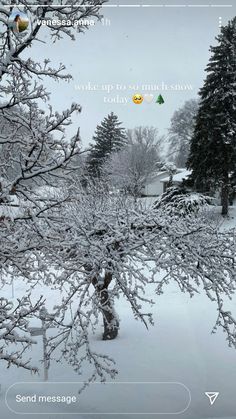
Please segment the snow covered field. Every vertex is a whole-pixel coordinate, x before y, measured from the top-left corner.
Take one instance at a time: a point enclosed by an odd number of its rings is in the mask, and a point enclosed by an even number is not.
[[[71,413],[78,417],[93,419],[91,418],[133,417],[137,415],[140,419],[155,417],[170,418],[174,416],[165,414],[147,416],[145,413],[158,413],[160,408],[158,400],[158,391],[166,398],[165,403],[171,407],[165,412],[173,412],[173,406],[179,406],[178,412],[184,410],[188,403],[186,392],[172,387],[165,389],[149,385],[150,395],[144,384],[136,384],[135,391],[132,383],[156,382],[176,382],[181,383],[188,388],[191,394],[191,402],[189,408],[177,416],[186,419],[224,418],[236,419],[235,381],[236,377],[236,351],[229,348],[222,330],[212,335],[211,331],[217,315],[216,308],[204,295],[195,296],[191,301],[188,296],[181,293],[173,283],[166,288],[166,293],[156,299],[156,304],[153,308],[155,325],[148,330],[141,324],[133,319],[130,309],[123,299],[116,301],[116,308],[121,320],[121,328],[118,339],[111,341],[101,341],[102,329],[92,337],[94,346],[99,353],[106,353],[115,359],[119,373],[115,382],[127,382],[131,383],[117,386],[106,384],[99,389],[95,384],[80,396],[79,405],[52,404],[48,406],[44,415],[32,415],[36,418],[52,418],[60,412],[62,418],[69,418]],[[5,393],[10,386],[17,382],[29,382],[16,387],[19,393],[20,389],[32,394],[40,389],[43,394],[52,393],[56,389],[62,393],[73,388],[73,394],[77,394],[78,385],[63,384],[58,386],[48,383],[45,391],[44,384],[33,385],[44,380],[42,366],[37,360],[42,358],[42,337],[37,337],[38,345],[33,347],[31,358],[40,366],[41,376],[32,376],[24,370],[13,368],[7,369],[5,364],[1,365],[0,383],[1,387],[1,418],[13,419],[17,415],[9,410],[5,403]],[[74,382],[83,381],[84,376],[77,376],[68,365],[52,363],[49,373],[49,382]],[[205,395],[205,391],[218,391],[220,394],[214,405],[210,406],[209,401]],[[15,297],[19,297],[25,292],[25,285],[15,281],[14,287]],[[57,300],[57,292],[47,290],[48,307],[53,306]],[[12,289],[9,285],[0,292],[11,299]],[[41,288],[34,290],[34,296],[47,292]],[[153,288],[147,289],[147,295],[155,298]],[[8,402],[12,407],[13,392],[9,391]],[[235,312],[235,299],[227,305]],[[231,218],[226,224],[232,226],[236,220]],[[120,413],[131,412],[136,414],[129,416]],[[136,406],[131,405],[136,396]],[[115,416],[108,413],[115,412],[120,414]],[[78,416],[79,411],[84,413]]]

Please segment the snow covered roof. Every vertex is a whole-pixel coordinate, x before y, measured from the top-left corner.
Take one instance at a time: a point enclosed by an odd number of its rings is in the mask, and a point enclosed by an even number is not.
[[[182,171],[174,175],[173,176],[173,182],[181,183],[182,181],[188,177],[191,173],[192,172],[186,169],[183,169]],[[169,181],[169,177],[170,176],[166,177],[160,180],[162,182],[167,182]]]
[[[163,170],[161,171],[157,171],[153,173],[153,177],[160,177],[158,176],[163,175],[168,174],[168,171],[167,170]]]

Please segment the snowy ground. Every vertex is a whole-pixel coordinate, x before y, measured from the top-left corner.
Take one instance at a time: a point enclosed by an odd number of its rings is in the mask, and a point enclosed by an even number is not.
[[[121,328],[119,336],[115,341],[105,341],[100,340],[102,329],[93,338],[93,345],[99,353],[106,353],[113,357],[116,361],[119,372],[116,382],[130,382],[131,384],[117,385],[109,384],[97,386],[93,386],[81,396],[79,406],[54,405],[49,407],[43,416],[29,414],[34,418],[54,418],[56,414],[61,413],[63,418],[77,417],[91,419],[113,418],[118,417],[124,418],[137,417],[142,419],[150,417],[163,418],[172,418],[178,415],[148,415],[144,413],[158,412],[161,407],[158,398],[161,393],[165,399],[165,408],[170,406],[169,412],[173,411],[173,406],[179,406],[179,411],[184,410],[188,402],[188,392],[178,386],[160,387],[156,384],[132,384],[148,382],[176,382],[184,384],[189,390],[191,394],[191,402],[189,408],[177,416],[186,419],[200,419],[213,418],[236,419],[236,398],[235,394],[236,370],[236,351],[227,347],[224,334],[220,331],[215,335],[210,334],[217,314],[215,305],[204,296],[200,295],[191,300],[185,295],[181,294],[174,284],[170,284],[167,288],[165,294],[157,299],[157,305],[153,308],[155,325],[147,331],[144,326],[133,319],[131,312],[125,301],[121,299],[115,305],[121,319]],[[43,384],[38,384],[36,388],[32,383],[39,383],[43,380],[43,376],[31,376],[26,372],[16,368],[6,369],[6,365],[2,363],[0,376],[1,392],[0,396],[1,410],[1,416],[5,419],[12,419],[18,416],[8,409],[5,403],[5,394],[9,386],[17,382],[29,382],[18,386],[17,391],[25,389],[31,394],[40,389],[45,393],[59,390],[76,392],[77,386],[66,384],[56,387],[52,384],[47,384],[46,391]],[[71,382],[82,381],[84,377],[78,376],[66,365],[52,364],[49,374],[49,381],[58,382]],[[207,391],[218,391],[220,395],[212,407],[204,394]],[[32,358],[36,360],[42,357],[42,350],[41,337],[39,337],[37,346],[32,353]],[[25,291],[22,283],[15,283],[15,295],[19,296]],[[47,295],[52,305],[56,300],[56,293],[51,291]],[[3,295],[11,296],[11,287],[3,289]],[[235,300],[228,305],[236,315]],[[233,226],[236,218],[230,218],[227,222],[227,226]],[[10,390],[7,403],[11,406],[13,396]],[[124,412],[131,412],[135,415],[119,415]],[[150,287],[148,294],[153,297],[153,291]],[[120,414],[115,416],[108,413],[115,412]],[[21,417],[28,417],[25,412]],[[69,416],[72,412],[76,416]],[[82,415],[77,414],[84,411]]]

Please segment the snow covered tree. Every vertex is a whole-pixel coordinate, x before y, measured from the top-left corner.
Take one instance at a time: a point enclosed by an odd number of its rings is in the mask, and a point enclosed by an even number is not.
[[[194,99],[186,101],[182,107],[175,111],[171,119],[171,124],[169,130],[169,134],[168,138],[169,144],[168,155],[177,167],[185,167],[189,154],[190,145],[190,141],[193,135],[195,122],[195,118],[197,113],[198,107],[198,101]]]
[[[95,143],[92,150],[89,155],[87,165],[88,173],[93,177],[100,177],[102,168],[104,166],[109,156],[114,152],[116,152],[122,148],[126,143],[126,138],[125,129],[121,127],[121,123],[118,119],[118,116],[111,112],[97,127],[93,139]]]
[[[234,231],[219,232],[218,225],[207,217],[207,211],[187,211],[182,215],[167,212],[165,207],[147,206],[123,195],[111,195],[100,181],[97,185],[93,182],[85,193],[84,189],[71,191],[71,203],[65,203],[62,215],[64,222],[51,224],[49,236],[54,238],[54,251],[46,254],[50,265],[59,267],[59,274],[51,281],[51,286],[65,290],[62,302],[58,302],[54,312],[48,314],[47,325],[60,325],[59,332],[48,338],[49,356],[56,357],[58,348],[62,346],[67,360],[79,372],[85,359],[90,359],[94,367],[94,372],[88,378],[88,382],[96,380],[97,375],[104,380],[107,375],[115,373],[109,358],[91,358],[91,347],[90,332],[95,331],[99,323],[99,314],[103,314],[104,328],[103,339],[113,339],[117,336],[119,328],[119,320],[114,308],[114,300],[123,296],[129,303],[134,316],[148,328],[153,322],[151,311],[143,310],[143,303],[149,302],[151,305],[155,302],[147,297],[147,290],[150,285],[155,285],[157,296],[163,293],[165,285],[175,280],[180,289],[191,297],[200,292],[205,292],[211,301],[215,303],[218,311],[216,327],[222,326],[226,332],[229,344],[236,348],[235,321],[230,311],[225,308],[226,300],[225,296],[230,298],[236,287],[235,266],[235,242]],[[70,316],[69,302],[71,303],[73,315]]]
[[[1,30],[0,51],[0,78],[2,82],[0,88],[0,149],[1,153],[0,176],[0,278],[2,287],[14,278],[22,278],[27,281],[47,280],[51,275],[44,261],[45,248],[43,239],[45,231],[42,227],[44,220],[48,227],[51,221],[47,213],[54,208],[60,208],[63,201],[59,194],[53,193],[54,189],[67,175],[73,167],[73,160],[80,152],[80,139],[78,130],[72,138],[67,138],[66,128],[71,122],[71,115],[81,110],[80,105],[72,104],[70,108],[60,113],[53,111],[48,101],[50,96],[41,82],[45,76],[58,80],[68,80],[72,77],[64,72],[65,68],[62,64],[57,68],[52,68],[49,60],[35,61],[26,55],[34,43],[41,40],[41,19],[54,19],[65,20],[92,16],[98,18],[102,1],[91,1],[86,8],[84,2],[71,0],[70,5],[63,1],[59,8],[49,0],[42,1],[42,7],[35,9],[35,2],[20,0],[16,6],[3,0],[0,9]],[[0,297],[0,360],[4,360],[10,365],[20,366],[35,371],[35,367],[31,366],[24,358],[26,351],[33,342],[29,332],[29,321],[33,315],[37,317],[44,300],[40,299],[35,302],[31,302],[30,294],[14,303]],[[14,33],[8,26],[10,14],[18,8],[28,14],[30,22],[28,30],[21,33]],[[80,26],[74,27],[72,22],[71,26],[48,26],[54,43],[64,36],[74,39],[76,30],[81,33],[85,28]],[[47,104],[49,108],[43,112],[40,108],[40,101]]]
[[[146,207],[126,196],[114,196],[100,183],[94,182],[85,190],[74,183],[70,189],[55,187],[67,180],[80,150],[80,141],[78,129],[71,138],[67,138],[66,129],[74,112],[80,111],[79,104],[72,104],[69,109],[61,113],[56,112],[50,107],[42,113],[39,100],[48,101],[48,94],[41,83],[44,76],[52,77],[57,80],[67,80],[71,76],[64,74],[64,66],[53,70],[48,61],[41,63],[26,58],[27,48],[40,39],[40,26],[37,18],[57,16],[60,20],[87,16],[97,16],[102,2],[90,1],[87,9],[84,1],[70,1],[70,6],[62,1],[59,9],[50,1],[44,0],[36,18],[32,2],[19,1],[33,17],[28,33],[20,38],[9,30],[7,24],[8,10],[0,8],[1,23],[7,27],[2,36],[0,67],[3,81],[0,93],[0,120],[7,129],[0,136],[1,148],[4,158],[1,162],[0,229],[1,248],[0,253],[0,274],[3,285],[13,277],[26,279],[30,287],[41,283],[61,291],[56,307],[44,312],[46,327],[55,326],[55,330],[48,337],[47,358],[60,360],[64,357],[79,374],[85,362],[89,363],[87,383],[115,375],[114,364],[110,357],[96,352],[91,342],[91,333],[97,328],[100,312],[103,316],[104,328],[103,339],[113,339],[118,335],[119,321],[114,309],[115,298],[123,296],[127,299],[136,319],[140,319],[147,327],[152,321],[152,315],[141,307],[145,301],[154,302],[145,296],[146,287],[155,283],[157,295],[161,294],[166,283],[175,280],[182,291],[187,291],[191,297],[202,288],[210,299],[215,302],[218,310],[217,326],[222,326],[226,332],[229,344],[236,346],[235,328],[236,323],[230,311],[225,308],[224,296],[230,297],[235,290],[235,242],[234,231],[219,232],[217,226],[201,217],[191,215],[175,218],[154,207]],[[29,321],[32,316],[39,316],[42,299],[32,304],[28,295],[13,306],[4,297],[0,301],[0,358],[12,364],[35,370],[24,358],[26,350],[33,342],[29,334]],[[49,27],[54,40],[59,40],[61,36],[74,37],[74,27]],[[11,344],[23,345],[12,351]],[[165,272],[162,278],[156,275],[161,272]],[[11,163],[14,169],[10,170]]]
[[[221,34],[217,37],[218,45],[210,48],[212,55],[206,70],[208,74],[203,86],[200,91],[200,103],[193,137],[191,141],[190,155],[188,162],[188,168],[192,169],[192,179],[197,190],[202,191],[207,191],[221,187],[222,215],[228,215],[229,189],[229,179],[231,172],[235,172],[236,162],[236,58],[236,17],[225,26],[221,27]]]
[[[143,188],[147,182],[151,180],[160,166],[160,140],[157,136],[157,129],[153,127],[138,127],[133,130],[128,130],[128,141],[127,145],[119,151],[111,155],[105,166],[104,171],[106,176],[114,187],[119,189],[126,193],[128,193],[135,197],[141,196]]]

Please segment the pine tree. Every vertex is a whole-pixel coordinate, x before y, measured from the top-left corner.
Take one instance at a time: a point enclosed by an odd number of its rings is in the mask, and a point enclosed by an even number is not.
[[[156,101],[156,103],[161,104],[159,105],[164,104],[164,100],[162,96],[163,95],[159,95]]]
[[[126,134],[125,133],[125,129],[121,127],[121,123],[118,119],[118,116],[112,112],[97,126],[93,140],[96,142],[88,158],[87,165],[88,172],[91,176],[98,177],[101,175],[101,170],[106,161],[111,154],[111,153],[119,151],[127,142]]]
[[[207,191],[221,187],[222,215],[228,215],[229,189],[229,179],[236,166],[236,18],[228,22],[228,26],[222,27],[220,35],[216,38],[218,45],[210,48],[212,55],[206,69],[207,75],[204,85],[200,90],[199,94],[201,99],[194,132],[190,149],[190,155],[187,166],[192,170],[192,179],[197,190],[202,191]]]

